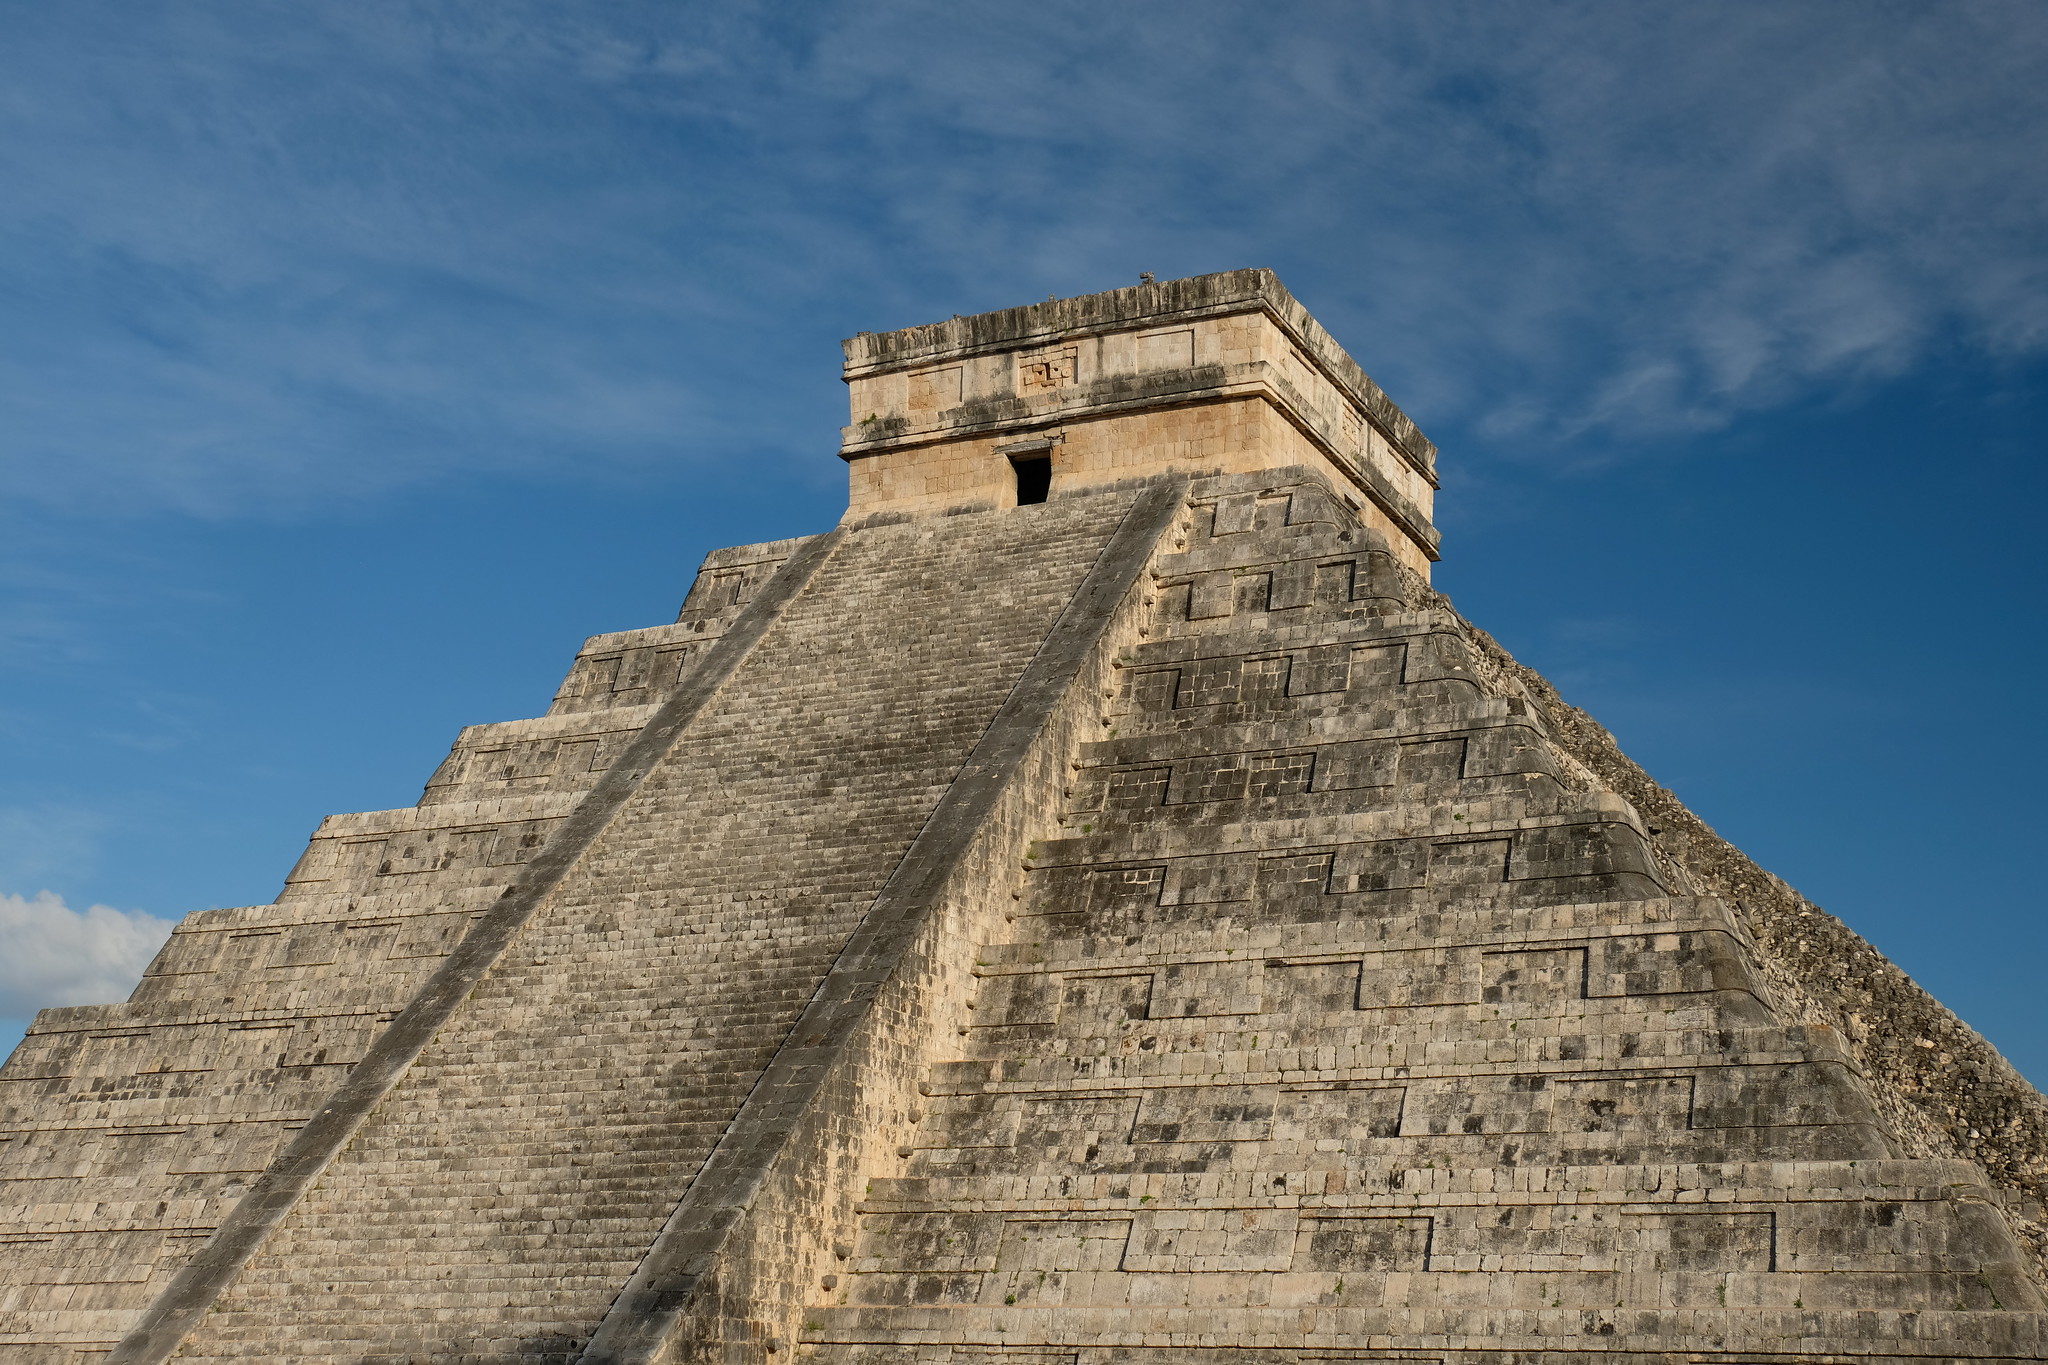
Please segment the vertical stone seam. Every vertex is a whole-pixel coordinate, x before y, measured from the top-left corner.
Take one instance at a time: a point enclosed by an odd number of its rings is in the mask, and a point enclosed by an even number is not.
[[[1174,475],[1153,483],[1134,502],[851,937],[579,1358],[579,1365],[649,1365],[661,1357],[733,1232],[741,1226],[789,1138],[869,1015],[874,1001],[901,963],[1003,792],[1151,559],[1153,550],[1184,505],[1188,478]]]
[[[503,952],[698,715],[763,638],[769,628],[844,539],[837,530],[807,540],[771,578],[664,703],[559,829],[356,1064],[338,1089],[270,1164],[189,1265],[183,1268],[107,1358],[106,1365],[159,1365],[170,1358],[275,1230],[403,1077],[415,1059],[493,967]]]

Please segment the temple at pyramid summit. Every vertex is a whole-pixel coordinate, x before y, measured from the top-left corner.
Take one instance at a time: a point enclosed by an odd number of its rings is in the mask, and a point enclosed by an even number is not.
[[[268,904],[188,915],[126,1003],[45,1010],[0,1074],[0,1361],[33,1365],[256,1361],[320,1365],[814,1362],[818,1365],[1759,1365],[2048,1360],[2048,1104],[1990,1046],[1858,937],[1716,836],[1567,702],[1430,589],[1437,449],[1267,270],[1244,270],[1042,303],[847,341],[849,511],[834,529],[710,554],[672,623],[589,638],[544,715],[465,728],[410,808],[329,816]]]

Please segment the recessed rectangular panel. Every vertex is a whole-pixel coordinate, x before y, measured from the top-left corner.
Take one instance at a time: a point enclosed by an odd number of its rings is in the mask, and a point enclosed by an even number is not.
[[[1608,1076],[1592,1078],[1562,1078],[1553,1082],[1553,1128],[1560,1133],[1671,1132],[1691,1127],[1695,1079],[1689,1074],[1676,1076]]]
[[[1150,972],[1116,975],[1067,977],[1062,986],[1059,1019],[1069,1034],[1090,1024],[1101,1025],[1149,1017],[1155,977]]]
[[[1434,842],[1430,848],[1427,882],[1429,886],[1500,884],[1506,880],[1511,839],[1446,840]]]
[[[1258,859],[1255,874],[1258,899],[1279,900],[1300,896],[1320,897],[1328,891],[1333,855],[1328,849],[1309,852],[1262,856]]]
[[[1175,709],[1180,688],[1181,670],[1177,668],[1159,668],[1137,671],[1130,679],[1130,695],[1132,708],[1142,713],[1164,712]]]
[[[1386,690],[1403,686],[1407,645],[1403,643],[1354,646],[1351,651],[1349,685],[1352,690]]]
[[[1292,1268],[1297,1271],[1348,1273],[1428,1270],[1432,1236],[1432,1219],[1428,1216],[1334,1216],[1303,1218],[1294,1242]]]
[[[1278,1094],[1276,1086],[1180,1086],[1146,1091],[1132,1133],[1134,1143],[1201,1142],[1245,1142],[1265,1140],[1271,1133]]]
[[[906,1271],[947,1272],[993,1270],[1004,1225],[996,1216],[975,1212],[932,1211],[860,1215],[855,1247],[854,1270],[863,1273]]]
[[[1298,963],[1268,963],[1264,974],[1263,993],[1264,1011],[1269,1014],[1316,1014],[1349,1012],[1357,1009],[1361,963],[1357,960],[1336,962]]]
[[[1330,1085],[1323,1087],[1284,1087],[1279,1097],[1273,1137],[1279,1141],[1351,1144],[1399,1135],[1405,1086]]]
[[[1723,1274],[1734,1272],[1769,1272],[1776,1269],[1774,1213],[1712,1210],[1683,1211],[1624,1214],[1621,1253],[1628,1258],[1631,1268],[1637,1271],[1684,1271]]]
[[[1018,1148],[1057,1152],[1059,1160],[1080,1163],[1091,1161],[1105,1148],[1129,1148],[1141,1097],[1134,1093],[1098,1094],[1029,1095],[1023,1103],[1017,1138]]]
[[[1260,1012],[1262,964],[1255,960],[1170,964],[1158,967],[1153,975],[1149,1018],[1161,1019],[1245,1015]]]
[[[1141,334],[1137,339],[1137,359],[1140,370],[1165,370],[1190,368],[1194,362],[1194,332],[1189,328],[1169,331]]]
[[[985,978],[981,983],[973,1019],[976,1025],[984,1027],[1052,1024],[1058,1016],[1063,985],[1057,974],[1029,973]]]
[[[1247,533],[1254,528],[1257,504],[1257,493],[1242,493],[1221,497],[1213,504],[1212,536],[1218,538]]]
[[[1286,1270],[1292,1260],[1299,1217],[1294,1208],[1174,1208],[1143,1212],[1134,1217],[1122,1268],[1133,1273],[1206,1273]]]
[[[1258,861],[1255,854],[1218,854],[1177,859],[1168,866],[1167,881],[1161,895],[1161,905],[1205,904],[1249,900],[1258,868]]]
[[[1393,786],[1399,747],[1392,740],[1368,740],[1326,745],[1318,749],[1315,780],[1316,790],[1350,790]]]
[[[1159,767],[1139,769],[1120,769],[1110,774],[1102,808],[1111,811],[1130,811],[1150,809],[1167,804],[1172,768]]]
[[[1587,949],[1581,945],[1485,952],[1482,956],[1481,1000],[1486,1003],[1539,1003],[1567,999],[1580,999],[1586,995]]]
[[[1013,1219],[1004,1223],[996,1269],[1045,1272],[1110,1271],[1120,1270],[1132,1226],[1129,1218]]]
[[[1405,784],[1456,782],[1464,777],[1467,742],[1463,736],[1449,738],[1407,742],[1400,744],[1398,780]]]
[[[1172,783],[1167,792],[1166,803],[1175,805],[1240,800],[1246,795],[1249,754],[1222,754],[1184,760],[1174,766]]]
[[[1339,846],[1334,852],[1330,888],[1333,893],[1364,892],[1415,888],[1425,884],[1429,845],[1417,840],[1383,840]]]

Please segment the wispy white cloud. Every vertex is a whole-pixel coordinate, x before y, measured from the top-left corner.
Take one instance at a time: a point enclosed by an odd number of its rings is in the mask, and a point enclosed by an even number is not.
[[[1566,440],[1700,429],[1813,390],[1898,372],[1957,340],[1991,357],[2034,354],[2048,342],[2048,183],[2033,164],[2048,133],[2048,16],[2025,0],[1843,7],[1403,4],[968,7],[908,0],[852,6],[552,6],[512,0],[282,11],[243,2],[183,11],[125,5],[123,23],[55,6],[23,19],[0,60],[0,140],[11,191],[0,208],[0,286],[25,322],[0,344],[9,480],[20,495],[88,504],[233,512],[373,493],[457,469],[612,471],[652,460],[813,449],[835,421],[830,344],[839,334],[1165,274],[1271,263],[1419,416],[1519,438],[1540,455]]]
[[[60,897],[46,890],[31,898],[15,894],[0,894],[0,1017],[23,1017],[45,1007],[116,1002],[126,997],[172,930],[173,922],[139,911],[123,911],[102,904],[75,911]]]
[[[987,258],[991,235],[1035,236],[1045,215],[1119,222],[1142,239],[1146,219],[1176,200],[1210,225],[1187,238],[1286,263],[1326,295],[1316,301],[1375,369],[1399,374],[1396,391],[1469,421],[1515,411],[1534,434],[1689,429],[1829,383],[1897,372],[1952,334],[2002,353],[2038,347],[2048,185],[2031,164],[2048,124],[2048,18],[2024,5],[1653,8],[1605,3],[1535,7],[1379,5],[1285,11],[1201,10],[1192,22],[1133,6],[1092,21],[1071,10],[1025,36],[898,7],[864,10],[835,49],[878,136],[916,146],[920,127],[974,127],[1003,163],[1031,140],[1087,146],[1092,155],[1029,189],[1046,194],[1043,212],[991,214],[969,250]],[[1002,67],[985,101],[972,88],[989,65]]]

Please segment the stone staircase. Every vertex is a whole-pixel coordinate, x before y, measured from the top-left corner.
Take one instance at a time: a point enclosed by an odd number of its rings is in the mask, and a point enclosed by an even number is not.
[[[179,1359],[335,1362],[421,1357],[446,1362],[573,1359],[648,1247],[1106,540],[1130,494],[1118,493],[993,516],[852,531],[585,853],[559,888],[187,1341]],[[563,696],[582,706],[589,681],[645,676],[603,638],[580,661]]]

